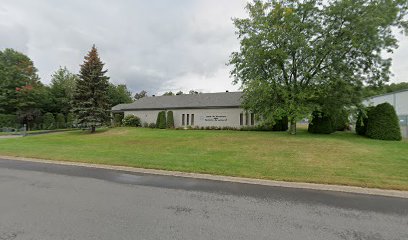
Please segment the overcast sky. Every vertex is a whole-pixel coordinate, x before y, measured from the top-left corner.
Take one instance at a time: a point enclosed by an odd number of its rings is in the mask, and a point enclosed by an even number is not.
[[[232,85],[232,80],[229,76],[229,68],[225,65],[231,52],[237,50],[238,46],[231,17],[246,17],[245,0],[115,0],[2,0],[0,7],[0,49],[13,48],[28,55],[34,62],[44,83],[50,83],[51,74],[61,66],[65,66],[71,71],[77,73],[85,55],[95,43],[102,59],[106,64],[111,83],[125,83],[134,93],[146,89],[151,95],[167,91],[187,91],[192,89],[204,92],[230,91],[237,90],[239,86]],[[393,82],[407,81],[408,67],[408,38],[400,35],[400,47],[393,55],[394,60],[392,69],[394,74]]]

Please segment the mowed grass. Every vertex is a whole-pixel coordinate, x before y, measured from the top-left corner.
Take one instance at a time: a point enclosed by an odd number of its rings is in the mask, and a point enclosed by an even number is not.
[[[404,140],[400,142],[373,140],[347,132],[340,132],[330,135],[315,135],[309,134],[304,130],[300,130],[296,137],[283,132],[223,131],[165,130],[137,128],[115,128],[100,130],[94,134],[81,131],[58,133],[11,139],[0,139],[0,155],[17,156],[91,163],[106,164],[213,174],[288,181],[351,185],[357,186],[390,189],[408,190],[408,141]]]

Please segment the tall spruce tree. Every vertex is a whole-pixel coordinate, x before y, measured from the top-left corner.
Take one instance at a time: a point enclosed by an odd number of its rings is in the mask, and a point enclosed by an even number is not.
[[[109,83],[109,77],[105,76],[107,70],[103,70],[104,64],[99,57],[95,44],[85,58],[84,62],[81,66],[78,80],[77,80],[74,98],[74,113],[77,115],[78,123],[84,125],[91,127],[91,133],[94,133],[97,125],[107,122],[109,118],[109,104],[107,94]]]

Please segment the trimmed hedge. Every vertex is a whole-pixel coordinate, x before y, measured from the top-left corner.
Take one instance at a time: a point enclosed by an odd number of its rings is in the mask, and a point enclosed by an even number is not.
[[[17,121],[17,117],[16,115],[6,114],[0,114],[0,128],[6,127],[9,128],[14,128],[16,125]]]
[[[45,114],[44,113],[43,120],[43,129],[55,129],[55,119],[53,114],[49,112]]]
[[[166,127],[166,113],[165,111],[161,111],[160,113],[159,111],[156,122],[156,127],[161,129],[165,129]]]
[[[276,121],[276,122],[272,127],[272,131],[287,131],[288,129],[288,117],[285,117],[281,118],[282,119]]]
[[[312,121],[309,123],[308,130],[309,133],[322,134],[330,134],[336,131],[336,130],[333,123],[333,119],[329,116],[321,112],[315,111],[312,114]]]
[[[174,128],[174,118],[173,113],[172,111],[168,111],[167,114],[167,128]]]
[[[129,115],[125,116],[122,120],[122,122],[123,126],[132,127],[139,127],[141,126],[141,122],[140,118],[134,115]]]
[[[368,120],[366,134],[369,138],[384,140],[401,140],[402,138],[399,124],[399,120],[394,108],[391,104],[387,103],[383,103],[376,106],[376,107],[369,111],[368,116]]]

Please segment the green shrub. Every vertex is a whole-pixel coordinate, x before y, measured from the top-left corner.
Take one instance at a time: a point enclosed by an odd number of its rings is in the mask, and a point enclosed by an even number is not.
[[[227,126],[225,126],[220,129],[222,130],[236,130],[238,129],[233,127]]]
[[[272,131],[287,131],[288,129],[288,117],[282,117],[281,119],[276,121],[276,122],[272,127]],[[269,129],[264,129],[267,130]]]
[[[173,113],[172,111],[168,111],[167,114],[167,128],[174,128],[174,120]]]
[[[322,134],[330,134],[336,131],[333,125],[333,121],[331,117],[323,113],[316,111],[312,113],[312,121],[309,123],[308,130],[309,133]]]
[[[55,129],[55,119],[53,114],[49,112],[45,114],[44,113],[43,120],[43,129]]]
[[[147,125],[149,126],[147,127],[152,128],[156,128],[156,124],[155,123],[151,123]]]
[[[141,122],[140,118],[134,115],[129,115],[125,116],[122,120],[122,122],[123,126],[132,127],[139,127],[141,126]]]
[[[161,115],[161,111],[160,111],[157,116],[156,123],[155,122],[156,128],[158,128],[160,120]]]
[[[388,103],[383,103],[376,106],[376,107],[369,111],[368,116],[366,135],[371,138],[375,139],[388,140],[402,140],[399,123],[399,119],[392,105]]]
[[[337,115],[332,118],[333,120],[333,127],[334,127],[336,131],[342,131],[349,130],[350,128],[349,123],[350,125],[349,118],[349,112],[344,109],[345,110],[340,111]]]
[[[65,116],[61,113],[58,113],[56,116],[56,128],[66,128]]]
[[[368,114],[371,109],[373,109],[373,107],[369,107],[364,110],[359,110],[357,117],[356,123],[355,130],[357,134],[362,136],[366,136],[367,127],[368,121]]]
[[[156,127],[161,129],[165,129],[166,127],[166,115],[165,111],[162,111],[158,113],[158,116],[156,122]]]
[[[75,118],[73,113],[68,113],[67,115],[67,119],[66,123],[68,128],[72,128],[74,125]]]
[[[16,115],[6,114],[0,114],[0,128],[7,127],[7,128],[12,127],[13,129],[16,125],[17,121],[17,117]]]
[[[149,127],[149,124],[147,122],[143,122],[142,127],[147,128]]]
[[[122,113],[117,113],[113,114],[113,125],[116,127],[120,127],[122,124],[122,122],[124,118],[124,114]]]
[[[241,131],[262,131],[260,127],[250,126],[244,126],[238,129]]]

